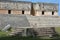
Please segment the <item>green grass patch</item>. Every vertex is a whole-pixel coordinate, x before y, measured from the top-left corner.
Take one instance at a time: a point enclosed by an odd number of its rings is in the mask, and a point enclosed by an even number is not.
[[[55,27],[55,31],[60,35],[60,27]]]
[[[7,32],[0,32],[0,37],[8,35],[7,34]]]
[[[9,36],[7,35],[11,32],[8,32],[0,31],[0,37],[4,37]]]
[[[14,36],[7,36],[5,37],[1,37],[0,40],[59,40],[60,38],[59,38],[55,39],[57,38],[47,39],[43,39],[39,37],[26,37]]]

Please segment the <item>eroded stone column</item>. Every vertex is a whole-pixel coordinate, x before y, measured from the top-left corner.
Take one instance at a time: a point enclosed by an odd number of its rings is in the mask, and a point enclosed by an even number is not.
[[[27,36],[27,28],[24,28],[24,30],[22,36]]]

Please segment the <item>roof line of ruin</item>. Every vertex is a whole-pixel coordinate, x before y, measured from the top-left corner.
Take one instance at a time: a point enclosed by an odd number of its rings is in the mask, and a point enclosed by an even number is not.
[[[25,1],[4,1],[0,0],[0,2],[16,2],[27,3],[31,3],[33,2]]]
[[[0,0],[0,2],[14,2],[25,3],[37,3],[40,4],[40,3],[44,4],[42,3],[47,4],[53,4],[58,5],[58,3],[54,3],[42,2],[36,2],[24,1],[10,1]]]

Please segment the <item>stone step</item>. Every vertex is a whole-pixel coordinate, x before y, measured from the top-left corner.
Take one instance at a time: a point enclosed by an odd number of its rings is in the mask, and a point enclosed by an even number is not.
[[[51,33],[51,35],[55,34],[55,31],[53,29],[49,28],[42,28],[38,29],[34,29],[34,31],[38,33],[38,35],[42,36],[45,35],[50,35]]]
[[[19,30],[17,27],[17,29],[13,31],[8,35],[18,35],[18,34],[23,32],[23,29],[20,28]]]

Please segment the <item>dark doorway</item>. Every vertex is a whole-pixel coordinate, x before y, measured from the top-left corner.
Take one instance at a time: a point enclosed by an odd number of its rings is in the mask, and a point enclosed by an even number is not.
[[[54,15],[54,11],[52,11],[52,15]]]
[[[11,14],[11,10],[8,10],[8,14]]]
[[[42,15],[44,15],[44,11],[42,11]]]
[[[24,14],[24,10],[22,10],[22,14]]]

